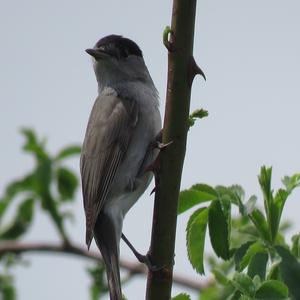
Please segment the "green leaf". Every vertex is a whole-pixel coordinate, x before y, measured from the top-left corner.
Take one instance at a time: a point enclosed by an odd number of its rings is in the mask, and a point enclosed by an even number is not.
[[[282,180],[283,183],[286,188],[288,193],[291,193],[295,188],[300,186],[300,174],[298,173],[290,177],[289,176],[285,176]]]
[[[98,300],[100,296],[108,292],[108,287],[106,283],[105,269],[103,265],[102,264],[98,264],[94,266],[87,269],[87,271],[89,275],[91,280],[90,289],[90,296],[91,300]]]
[[[248,241],[240,246],[235,252],[234,256],[235,268],[238,271],[242,271],[240,264],[248,249],[254,242],[255,241]]]
[[[214,250],[217,255],[225,260],[230,259],[229,242],[229,225],[227,221],[227,218],[222,208],[220,200],[214,200],[210,205],[209,209],[208,218],[208,222],[210,238],[212,246]]]
[[[268,242],[271,242],[271,238],[267,223],[265,218],[261,211],[255,208],[249,216],[251,220],[254,224],[258,232],[263,239]]]
[[[280,261],[275,261],[277,262],[273,263],[267,276],[267,279],[270,280],[275,280],[280,279],[280,275],[279,268]]]
[[[195,211],[191,216],[188,222],[186,232],[187,247],[188,257],[194,269],[200,274],[204,274],[203,255],[204,251],[205,237],[207,224],[208,214],[208,210],[205,206],[205,208],[201,208]]]
[[[216,186],[215,189],[216,190],[218,194],[218,198],[220,199],[229,201],[234,204],[238,206],[241,214],[244,214],[244,207],[243,202],[245,197],[245,193],[243,189],[240,185],[232,185],[228,187],[220,186]]]
[[[288,287],[290,292],[290,294],[292,294],[295,299],[300,299],[300,265],[296,258],[290,253],[290,251],[281,246],[275,246],[276,250],[280,256],[281,258],[281,262],[279,265],[281,276],[283,280]]]
[[[271,182],[272,172],[272,168],[267,168],[264,166],[262,167],[261,168],[260,174],[258,177],[261,188],[264,195],[265,205],[266,212],[267,212],[271,202],[272,202],[272,197]]]
[[[250,261],[248,268],[247,274],[252,278],[257,275],[263,280],[264,280],[266,275],[266,271],[268,259],[268,254],[264,252],[259,252],[255,254],[254,254]]]
[[[270,226],[272,230],[272,235],[274,241],[277,235],[281,217],[284,206],[288,196],[289,196],[289,193],[286,191],[282,189],[279,189],[276,194],[273,201],[272,205],[272,214],[270,217]]]
[[[255,299],[268,300],[274,300],[287,299],[288,295],[288,289],[286,285],[280,281],[276,280],[270,280],[262,283],[262,284],[255,294]]]
[[[191,300],[190,296],[186,294],[182,293],[174,297],[172,297],[172,300]]]
[[[30,225],[33,217],[34,207],[34,200],[30,198],[25,200],[19,205],[19,206],[15,217],[11,224],[6,227],[1,233],[0,231],[0,239],[5,240],[9,240],[16,239],[25,233]]]
[[[271,190],[271,186],[272,168],[267,168],[263,166],[260,173],[259,177],[258,177],[262,192],[263,192],[264,198],[264,203],[265,211],[267,218],[267,222],[269,226],[270,230],[271,237],[271,241],[274,241],[276,236],[277,231],[278,215],[276,208],[274,207],[273,196],[273,191]]]
[[[73,172],[66,168],[62,167],[61,167],[57,169],[57,178],[58,190],[61,196],[61,200],[73,200],[76,189],[78,185],[78,181],[76,176]]]
[[[219,268],[215,268],[210,271],[213,273],[213,274],[217,282],[221,283],[223,285],[227,285],[229,281],[229,280],[224,272]]]
[[[25,128],[21,130],[21,133],[25,136],[26,140],[24,145],[23,148],[25,151],[30,152],[34,154],[38,160],[48,158],[48,154],[46,152],[44,148],[44,144],[43,142],[39,142],[33,130],[31,129]]]
[[[23,178],[12,182],[6,187],[4,195],[2,199],[0,199],[0,220],[2,215],[3,216],[7,208],[8,208],[14,197],[21,193],[28,192],[34,192],[36,187],[36,184],[34,176],[31,173]]]
[[[293,255],[297,258],[299,258],[300,256],[300,250],[299,252],[300,243],[299,245],[300,234],[295,234],[297,235],[292,236],[292,248],[291,250]]]
[[[201,293],[199,297],[199,298],[196,299],[200,300],[218,300],[223,299],[222,296],[224,295],[220,295],[220,290],[216,285],[212,285],[207,287],[202,290],[201,289]]]
[[[191,113],[188,120],[188,122],[189,127],[191,127],[196,123],[194,122],[198,119],[201,119],[208,116],[208,111],[207,111],[203,109],[198,109]]]
[[[257,197],[254,195],[252,195],[245,204],[244,207],[245,215],[248,215],[252,213],[255,208],[257,200]]]
[[[255,290],[257,290],[261,285],[261,280],[259,275],[255,275],[252,279],[253,282],[255,286]]]
[[[238,289],[241,293],[247,295],[245,296],[253,297],[255,293],[255,286],[252,280],[248,275],[241,273],[235,273],[233,278],[231,282],[234,287]]]
[[[215,190],[211,187],[209,185],[203,184],[195,184],[197,185],[193,185],[190,189],[182,191],[179,196],[178,210],[178,214],[180,214],[186,211],[194,206],[198,204],[216,199],[217,199],[217,194]]]
[[[78,145],[72,145],[64,148],[55,156],[55,160],[62,160],[66,158],[68,158],[72,156],[79,155],[81,152],[81,147]]]
[[[258,241],[254,243],[247,249],[247,250],[245,254],[240,263],[240,270],[242,270],[248,266],[250,262],[250,261],[256,253],[261,252],[266,252],[266,250],[264,246],[259,242]]]

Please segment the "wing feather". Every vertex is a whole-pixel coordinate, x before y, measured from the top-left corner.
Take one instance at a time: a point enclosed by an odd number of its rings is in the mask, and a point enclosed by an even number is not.
[[[136,102],[131,99],[123,99],[117,96],[115,92],[110,94],[99,96],[95,103],[91,113],[82,150],[80,167],[81,171],[84,206],[86,217],[86,242],[89,248],[93,235],[93,229],[98,216],[108,194],[112,183],[119,166],[124,158],[134,128],[138,119],[138,111]]]

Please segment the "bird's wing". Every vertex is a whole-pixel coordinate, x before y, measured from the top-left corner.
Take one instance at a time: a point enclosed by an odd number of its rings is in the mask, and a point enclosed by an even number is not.
[[[93,230],[98,216],[109,191],[111,184],[127,150],[133,130],[138,120],[138,108],[136,102],[132,99],[123,99],[117,96],[115,92],[110,94],[99,96],[95,103],[91,113],[82,150],[80,166],[81,171],[84,206],[86,217],[86,242],[89,248],[93,235]]]

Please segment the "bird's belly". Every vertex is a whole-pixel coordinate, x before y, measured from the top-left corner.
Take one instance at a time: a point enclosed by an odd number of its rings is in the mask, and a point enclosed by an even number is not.
[[[137,179],[136,185],[135,189],[130,191],[128,190],[124,190],[123,193],[114,194],[107,203],[104,204],[103,210],[108,213],[121,214],[123,218],[131,207],[133,206],[144,192],[150,183],[153,176],[151,173],[145,173],[144,175]]]

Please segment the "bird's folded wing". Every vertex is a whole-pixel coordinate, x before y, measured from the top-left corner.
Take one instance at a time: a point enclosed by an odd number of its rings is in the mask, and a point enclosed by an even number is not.
[[[80,166],[82,179],[83,198],[86,217],[86,243],[89,246],[93,237],[93,229],[99,213],[107,196],[111,184],[113,180],[126,151],[132,135],[133,130],[138,120],[138,110],[136,102],[132,99],[123,99],[112,93],[108,95],[99,96],[95,103],[91,113],[82,150]]]

